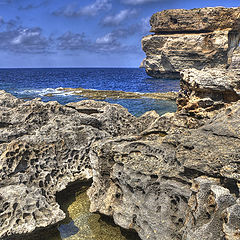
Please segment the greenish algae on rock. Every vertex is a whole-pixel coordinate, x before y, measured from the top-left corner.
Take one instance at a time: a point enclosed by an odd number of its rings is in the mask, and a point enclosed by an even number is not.
[[[171,100],[176,100],[177,96],[177,92],[170,92],[162,93],[158,92],[154,93],[148,93],[128,92],[112,90],[97,90],[93,89],[75,88],[58,88],[59,91],[62,91],[73,95],[77,95],[91,99],[94,99],[101,100],[109,98],[114,99],[129,99],[150,98],[154,99]],[[48,94],[45,96],[53,96],[52,94]]]
[[[88,197],[86,191],[90,184],[86,184],[81,187],[80,191],[75,193],[73,188],[68,191],[61,192],[59,197],[57,197],[62,209],[67,213],[67,217],[64,221],[58,228],[60,234],[54,231],[51,233],[41,237],[41,239],[54,240],[119,240],[135,240],[140,239],[135,232],[127,232],[123,230],[119,227],[114,224],[110,218],[96,213],[90,213],[89,210],[90,206],[90,202]]]

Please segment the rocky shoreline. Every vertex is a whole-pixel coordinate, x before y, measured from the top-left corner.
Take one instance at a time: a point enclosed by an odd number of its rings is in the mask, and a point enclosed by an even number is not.
[[[217,49],[215,56],[226,56],[216,61],[211,57],[215,67],[200,69],[196,69],[191,63],[191,68],[182,67],[181,71],[166,71],[161,73],[179,74],[181,81],[181,89],[177,99],[178,111],[159,116],[154,110],[136,118],[120,105],[89,100],[63,105],[56,102],[45,103],[37,99],[26,102],[0,90],[0,240],[29,239],[40,230],[56,225],[65,218],[65,214],[60,208],[56,198],[57,193],[65,189],[72,183],[92,179],[93,183],[87,193],[91,202],[90,211],[111,216],[116,224],[123,228],[135,230],[142,240],[194,240],[203,239],[214,240],[218,239],[235,240],[240,239],[240,198],[239,194],[240,176],[240,80],[237,57],[231,62],[235,62],[227,70],[229,48],[234,52],[237,47],[232,45],[227,39],[222,48]],[[176,29],[176,23],[188,23],[193,16],[200,14],[200,20],[186,32],[193,31],[196,26],[202,26],[197,31],[209,31],[215,40],[216,31],[221,35],[226,36],[226,22],[215,28],[216,23],[220,16],[224,16],[231,31],[237,31],[239,25],[238,8],[227,10],[220,8],[208,8],[200,11],[190,10],[176,15],[180,10],[165,11],[153,16],[151,23],[154,31],[164,28],[161,24],[167,18],[171,16],[173,25],[165,27],[170,31],[180,31],[184,32],[184,28]],[[154,36],[154,43],[159,44],[159,36]],[[210,15],[207,20],[203,20],[206,15]],[[148,68],[148,58],[145,66]],[[194,62],[199,61],[198,56]],[[188,38],[184,38],[186,43]]]
[[[162,92],[164,93],[159,92],[147,93],[129,92],[113,90],[96,90],[92,89],[76,88],[58,88],[57,90],[61,92],[67,93],[73,95],[75,95],[88,98],[88,99],[103,100],[111,98],[112,99],[133,99],[148,98],[164,100],[169,100],[174,101],[177,99],[178,93],[176,92]],[[55,94],[47,94],[45,96],[51,97]]]

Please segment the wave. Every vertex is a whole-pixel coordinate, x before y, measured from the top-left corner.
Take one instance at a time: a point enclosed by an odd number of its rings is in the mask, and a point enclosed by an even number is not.
[[[55,96],[58,95],[64,96],[71,95],[71,92],[66,92],[62,91],[62,88],[60,87],[58,88],[52,88],[36,89],[26,89],[19,91],[15,91],[14,93],[19,95],[23,95],[36,96],[43,97],[50,94],[55,95]]]

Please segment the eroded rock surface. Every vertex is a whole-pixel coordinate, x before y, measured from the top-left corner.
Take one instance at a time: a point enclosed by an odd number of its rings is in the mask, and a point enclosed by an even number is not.
[[[91,145],[94,141],[110,137],[132,134],[137,134],[147,128],[148,124],[156,118],[149,115],[143,119],[134,117],[125,109],[119,105],[110,104],[102,102],[88,101],[82,101],[77,103],[73,103],[63,106],[56,102],[43,103],[38,99],[26,102],[18,99],[3,91],[0,91],[0,212],[0,239],[10,239],[21,238],[26,239],[27,235],[39,229],[53,225],[64,219],[65,215],[59,207],[56,201],[56,193],[66,188],[68,184],[77,181],[88,179],[92,177],[92,169],[90,165],[89,156]]]
[[[239,239],[239,184],[240,134],[239,130],[240,118],[240,102],[238,101],[209,120],[200,128],[173,132],[164,136],[159,132],[147,130],[138,136],[120,137],[113,139],[106,139],[100,142],[95,142],[90,154],[90,158],[93,169],[93,184],[88,192],[91,202],[91,211],[99,211],[104,214],[113,216],[115,222],[125,228],[131,228],[136,230],[142,239],[163,240],[187,239],[192,240],[201,238],[213,240],[220,239]]]
[[[223,107],[233,102],[240,100],[240,72],[235,70],[222,70],[214,68],[216,69],[201,70],[191,69],[183,70],[181,73],[181,82],[180,80],[181,90],[179,96],[177,100],[178,107],[178,111],[183,112],[203,118],[210,115],[214,114],[218,110]]]
[[[153,15],[150,21],[151,31],[156,33],[167,32],[171,32],[175,31],[178,32],[182,32],[186,31],[190,32],[194,31],[199,32],[221,30],[229,28],[229,29],[238,31],[240,28],[240,8],[238,7],[233,8],[215,7],[208,7],[206,8],[196,8],[191,10],[179,9],[174,9],[166,10],[153,14]]]
[[[228,8],[219,7],[215,8],[207,8],[187,10],[182,9],[172,10],[167,10],[154,14],[150,20],[151,30],[155,34],[147,36],[142,39],[142,47],[146,54],[145,67],[147,73],[151,76],[157,78],[180,78],[179,72],[184,69],[193,68],[200,70],[204,68],[228,68],[231,64],[233,60],[234,52],[239,45],[240,37],[239,28],[240,30],[240,8]]]

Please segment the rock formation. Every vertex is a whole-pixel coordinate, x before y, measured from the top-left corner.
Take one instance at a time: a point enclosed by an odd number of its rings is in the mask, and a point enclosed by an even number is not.
[[[169,128],[160,122],[166,122],[166,116],[156,119],[158,128],[152,128],[155,124],[150,125],[148,129],[136,136],[121,137],[95,142],[90,153],[91,166],[93,167],[93,184],[88,192],[91,202],[91,211],[98,211],[104,214],[112,216],[117,224],[125,228],[136,229],[141,239],[160,240],[173,240],[184,239],[189,240],[206,239],[210,240],[223,239],[240,239],[240,200],[239,196],[240,178],[240,170],[239,165],[240,161],[240,133],[239,129],[240,121],[240,101],[222,110],[200,127],[193,129],[189,129],[182,127]]]
[[[90,99],[100,100],[111,99],[135,99],[148,98],[166,100],[176,100],[177,96],[178,96],[177,92],[160,92],[146,93],[132,92],[128,92],[116,90],[97,90],[93,89],[75,88],[58,88],[58,91],[61,91],[66,92],[72,95],[76,95]],[[46,95],[49,96],[53,96],[53,94],[49,94],[51,95]]]
[[[93,183],[88,192],[91,203],[91,211],[96,211],[112,216],[115,222],[124,228],[135,229],[143,240],[196,240],[201,239],[216,240],[220,239],[233,240],[240,239],[240,130],[240,91],[239,52],[238,44],[239,40],[240,8],[227,9],[221,7],[189,10],[170,10],[155,14],[150,21],[155,35],[145,37],[142,42],[144,50],[147,54],[146,63],[146,71],[153,77],[181,77],[181,89],[177,100],[178,112],[157,117],[150,113],[155,120],[142,132],[136,135],[104,139],[93,144],[90,153],[90,159],[93,170]]]
[[[206,68],[228,68],[231,64],[235,49],[238,47],[240,39],[240,8],[228,8],[218,7],[216,8],[207,8],[187,10],[182,9],[172,10],[167,10],[154,14],[150,20],[151,30],[155,34],[147,36],[142,39],[142,47],[146,54],[145,65],[146,73],[153,77],[160,78],[180,78],[179,72],[184,69],[194,68],[200,70]]]
[[[240,100],[240,73],[239,71],[219,69],[198,70],[194,69],[186,69],[181,72],[181,78],[180,82],[181,88],[177,101],[178,107],[178,111],[199,117],[203,118],[213,114],[215,114],[215,110],[218,110],[223,107],[233,102]]]
[[[91,203],[91,211],[96,211],[113,217],[115,223],[126,229],[134,229],[143,240],[148,239],[152,240],[205,239],[214,240],[218,239],[235,240],[239,239],[240,229],[240,200],[239,196],[240,178],[239,158],[240,152],[240,109],[239,90],[240,80],[238,72],[214,69],[208,72],[193,69],[182,71],[181,90],[178,100],[179,109],[177,113],[170,113],[160,116],[153,111],[146,113],[139,118],[134,117],[121,106],[102,102],[96,102],[91,100],[68,104],[63,106],[56,102],[43,103],[38,99],[25,102],[3,91],[0,92],[0,200],[0,240],[28,239],[39,230],[52,226],[64,219],[65,215],[56,201],[56,193],[68,187],[71,183],[92,178],[93,183],[88,193]]]
[[[21,237],[25,240],[29,233],[33,233],[42,228],[48,227],[57,223],[66,217],[56,201],[56,193],[64,189],[71,183],[76,181],[88,179],[92,177],[92,170],[90,165],[89,156],[90,149],[93,142],[104,138],[125,135],[130,133],[137,134],[145,129],[152,120],[150,115],[143,119],[134,117],[125,109],[119,105],[110,104],[102,102],[96,102],[91,100],[68,104],[63,106],[56,102],[52,102],[44,103],[37,99],[25,102],[12,96],[4,91],[0,91],[0,204],[0,239],[6,239],[13,240]]]

